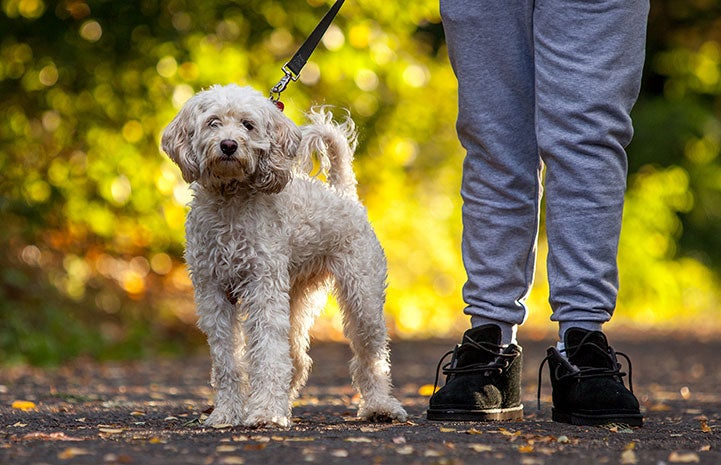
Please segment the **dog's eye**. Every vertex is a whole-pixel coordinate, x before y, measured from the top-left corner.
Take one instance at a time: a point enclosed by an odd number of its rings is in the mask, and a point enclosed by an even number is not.
[[[207,125],[212,128],[216,128],[220,126],[221,124],[220,120],[216,118],[213,118],[208,121]]]
[[[254,129],[254,125],[252,122],[245,120],[241,122],[243,123],[242,124],[247,130],[251,131]]]

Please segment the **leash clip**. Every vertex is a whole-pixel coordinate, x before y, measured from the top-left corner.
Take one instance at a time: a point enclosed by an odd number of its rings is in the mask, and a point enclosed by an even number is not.
[[[284,75],[276,85],[271,88],[270,93],[270,100],[275,103],[279,102],[281,93],[286,89],[288,84],[292,81],[296,81],[300,76],[294,74],[289,68],[287,64],[281,68],[284,73]]]

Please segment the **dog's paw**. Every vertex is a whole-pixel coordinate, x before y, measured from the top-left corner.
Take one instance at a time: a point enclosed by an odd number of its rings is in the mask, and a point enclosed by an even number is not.
[[[385,402],[371,403],[366,403],[359,408],[358,415],[359,418],[367,421],[376,422],[389,422],[396,421],[405,422],[408,415],[398,400],[394,398],[388,398]]]
[[[242,424],[242,415],[240,412],[233,409],[225,408],[220,408],[216,406],[210,415],[203,421],[204,425],[215,427],[226,425],[236,426]]]
[[[286,428],[291,425],[290,418],[286,416],[272,415],[260,413],[250,414],[243,422],[243,426],[256,427],[272,426]]]

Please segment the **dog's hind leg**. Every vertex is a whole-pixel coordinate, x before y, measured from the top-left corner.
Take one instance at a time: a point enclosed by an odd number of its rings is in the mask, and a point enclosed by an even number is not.
[[[344,333],[349,340],[353,355],[350,365],[351,374],[354,385],[362,395],[357,417],[374,421],[389,421],[394,420],[405,421],[407,415],[400,403],[391,393],[390,357],[384,315],[386,265],[380,245],[373,243],[363,252],[344,258],[345,262],[335,267],[334,274],[336,278],[336,295],[343,313]]]
[[[227,299],[224,292],[220,290],[210,289],[196,285],[195,299],[199,318],[198,324],[200,328],[207,336],[212,363],[211,383],[215,390],[215,406],[213,411],[204,423],[211,425],[227,424],[236,425],[242,423],[243,411],[243,387],[246,383],[244,372],[240,363],[239,351],[242,351],[243,340],[239,330],[237,310]]]
[[[290,352],[293,363],[293,374],[290,385],[290,400],[291,404],[298,396],[300,391],[307,381],[312,365],[312,360],[308,354],[310,343],[310,330],[313,323],[321,311],[327,299],[327,284],[323,283],[318,286],[294,289],[291,294],[290,313],[291,320],[290,335]]]

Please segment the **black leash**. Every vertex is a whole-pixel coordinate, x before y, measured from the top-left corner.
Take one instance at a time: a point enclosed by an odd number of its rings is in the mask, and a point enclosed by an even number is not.
[[[281,68],[285,75],[281,79],[270,91],[270,100],[282,111],[284,106],[280,99],[280,95],[286,88],[290,81],[296,81],[298,78],[302,69],[319,43],[322,37],[332,22],[345,0],[337,0],[334,4],[324,16],[319,23],[291,59]]]

